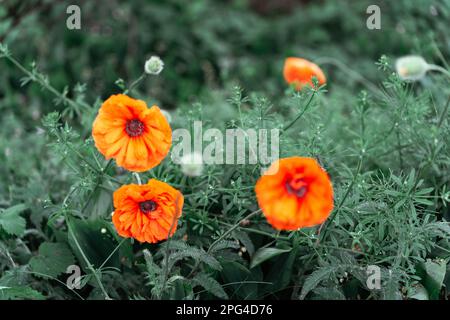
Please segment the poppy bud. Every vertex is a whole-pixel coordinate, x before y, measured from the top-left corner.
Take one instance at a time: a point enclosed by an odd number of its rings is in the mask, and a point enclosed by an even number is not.
[[[422,78],[426,73],[429,69],[428,63],[420,56],[416,56],[410,55],[412,56],[405,56],[397,59],[396,64],[396,70],[398,74],[402,80],[416,81]]]
[[[181,167],[181,171],[187,176],[193,176],[191,177],[199,176],[202,174],[203,170],[203,159],[202,155],[196,152],[188,154],[187,154],[182,157],[180,161]]]
[[[145,73],[153,75],[157,75],[163,70],[164,66],[164,64],[162,60],[157,56],[153,56],[145,62],[144,70],[145,68]]]

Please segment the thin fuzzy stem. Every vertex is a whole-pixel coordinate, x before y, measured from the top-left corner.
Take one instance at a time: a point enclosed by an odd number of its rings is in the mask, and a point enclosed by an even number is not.
[[[127,239],[128,238],[123,238],[119,243],[109,255],[100,266],[98,269],[101,270],[105,265],[117,251]]]
[[[141,74],[141,76],[130,84],[129,88],[124,91],[123,94],[126,94],[124,95],[131,93],[134,88],[142,81],[146,78],[147,74],[145,72]]]
[[[105,289],[97,273],[97,271],[90,262],[86,255],[82,249],[73,231],[71,221],[70,223],[70,218],[65,213],[65,219],[67,223],[69,233],[71,234],[76,246],[80,252],[84,260],[88,267],[91,271],[99,286],[99,287],[103,294],[106,300],[111,300],[111,299]]]
[[[323,232],[320,233],[315,245],[318,246],[321,241],[326,239],[326,236],[328,233],[329,228],[333,221],[344,204],[354,185],[361,170],[362,166],[363,158],[361,154],[355,174],[351,182],[344,195],[335,211],[332,214],[328,220],[327,225],[323,228]]]
[[[70,288],[67,284],[60,280],[56,278],[43,273],[32,271],[18,270],[16,271],[21,273],[28,274],[32,274],[36,275],[53,280],[60,284],[64,287],[71,291],[73,293],[81,300],[85,300],[81,295],[76,292],[76,290]]]
[[[208,255],[214,247],[227,236],[232,232],[239,227],[242,222],[251,218],[261,212],[261,209],[257,209],[259,210],[254,211],[245,217],[243,218],[224,233],[215,241],[213,242],[207,251]],[[195,272],[199,266],[199,262],[197,261],[195,265],[187,277],[188,278],[190,278]]]
[[[444,68],[440,66],[432,64],[429,64],[428,66],[428,70],[441,72],[442,73],[448,77],[450,80],[450,72]]]
[[[313,99],[316,94],[316,91],[313,91],[308,101],[303,109],[297,117],[287,125],[286,125],[280,133],[280,135],[282,134],[295,124],[303,115],[309,108]]]
[[[179,197],[179,194],[175,200],[175,213],[170,227],[168,233],[168,237],[166,243],[165,258],[163,274],[163,281],[160,294],[159,293],[159,298],[162,298],[162,294],[164,293],[169,273],[169,263],[168,265],[169,259],[170,243],[172,231],[175,226],[177,222],[178,213],[181,209],[179,205],[180,196]]]
[[[137,172],[133,172],[133,176],[134,176],[138,184],[138,185],[142,185],[142,182],[140,176]]]
[[[396,131],[397,145],[399,160],[400,171],[401,169],[402,171],[404,166],[403,163],[403,157],[402,150],[400,142],[400,135],[398,127]]]
[[[316,60],[316,63],[320,65],[327,64],[333,65],[335,66],[342,71],[352,78],[360,82],[366,86],[373,94],[379,97],[382,97],[380,91],[374,84],[359,73],[355,71],[345,64],[338,60],[334,58],[328,57],[323,57]]]
[[[65,145],[82,161],[98,174],[100,175],[104,175],[110,180],[120,185],[124,184],[123,183],[111,176],[107,174],[106,173],[106,168],[104,169],[100,169],[98,168],[88,161],[86,159],[81,153],[68,143]],[[62,137],[60,136],[58,131],[56,131],[56,137],[62,141],[63,141]],[[112,162],[112,159],[109,159],[108,163],[108,167]]]
[[[438,128],[440,128],[447,114],[450,104],[450,95],[449,97],[443,111],[442,111],[439,121],[437,125]]]
[[[93,196],[98,187],[101,185],[102,180],[101,178],[105,175],[101,175],[98,179],[98,180],[94,188],[90,194],[83,207],[81,211],[82,212],[84,212],[85,211]],[[112,159],[110,159],[106,165],[102,170],[102,172],[106,173],[107,169],[108,170],[112,163]]]
[[[224,233],[216,240],[213,242],[207,251],[207,253],[210,253],[213,248],[221,241],[233,231],[240,226],[241,222],[247,220],[251,219],[254,216],[261,212],[261,209],[259,209],[251,213],[242,219],[232,227]]]
[[[284,240],[290,240],[290,238],[286,236],[283,236],[266,232],[261,230],[250,228],[238,226],[239,230],[241,230],[253,233],[262,235],[273,238]],[[228,227],[233,227],[233,225],[232,224],[220,221],[218,221],[218,223]]]
[[[61,100],[74,107],[88,108],[88,105],[84,104],[80,104],[71,99],[67,97],[57,90],[51,85],[46,81],[45,81],[35,74],[30,71],[26,68],[19,62],[9,54],[3,55],[3,57],[4,57],[12,63],[20,70],[27,75],[32,81],[37,82],[43,87]]]

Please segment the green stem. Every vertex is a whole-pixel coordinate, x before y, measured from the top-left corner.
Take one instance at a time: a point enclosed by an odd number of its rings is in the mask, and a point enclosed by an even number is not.
[[[141,76],[130,84],[129,88],[124,91],[123,94],[126,94],[124,95],[131,93],[134,88],[142,81],[146,78],[147,74],[145,72],[141,74]]]
[[[135,177],[138,184],[138,185],[142,185],[142,182],[140,177],[138,173],[137,172],[133,172],[133,176]]]
[[[110,254],[104,261],[100,266],[98,269],[101,270],[105,265],[117,251],[121,246],[127,239],[128,238],[123,238],[120,242]]]
[[[70,219],[66,213],[65,214],[65,219],[67,223],[69,233],[72,237],[77,248],[80,252],[87,266],[91,271],[99,286],[99,287],[103,294],[106,300],[111,300],[111,299],[105,289],[97,273],[97,271],[90,262],[86,255],[82,249],[73,231],[72,226]]]
[[[161,291],[159,294],[159,298],[162,298],[163,293],[164,293],[169,273],[169,254],[170,246],[171,234],[173,229],[177,222],[178,213],[181,209],[179,205],[180,198],[178,195],[175,201],[175,213],[173,218],[172,223],[169,229],[167,238],[165,252],[163,276],[163,282],[161,287]]]
[[[285,240],[290,240],[290,238],[286,236],[283,236],[266,232],[261,230],[251,228],[243,227],[239,226],[238,228],[241,230],[248,232],[262,235],[273,238]],[[232,227],[234,225],[225,222],[219,221],[218,222],[218,223],[228,227]]]
[[[309,99],[305,106],[298,116],[292,121],[287,125],[284,127],[280,134],[284,133],[286,131],[296,123],[303,115],[308,109],[313,99],[316,94],[316,91],[313,91],[313,92],[309,98]]]
[[[403,170],[403,159],[402,150],[400,142],[400,134],[399,129],[398,127],[396,131],[397,145],[399,160],[400,170]]]
[[[432,64],[429,64],[428,66],[428,70],[441,72],[442,73],[448,77],[449,77],[450,80],[450,72],[444,68],[440,66]]]
[[[220,236],[217,240],[213,242],[207,251],[208,255],[214,247],[227,236],[237,228],[239,227],[242,222],[251,218],[261,212],[261,208],[251,213],[242,219],[234,225],[228,230]],[[199,266],[200,262],[198,260],[187,277],[188,278],[190,278],[195,272]]]
[[[45,81],[40,77],[27,69],[19,62],[9,54],[7,54],[2,57],[4,57],[12,63],[20,70],[27,75],[32,81],[37,82],[43,87],[61,100],[70,105],[73,107],[77,107],[86,108],[89,106],[85,104],[80,104],[71,99],[67,97],[57,90],[51,85],[46,81]]]
[[[447,114],[450,104],[450,95],[449,97],[442,113],[441,114],[437,127],[440,128]]]
[[[316,63],[320,65],[323,64],[330,64],[335,66],[352,78],[360,82],[366,86],[371,92],[377,96],[382,98],[383,96],[380,92],[380,90],[370,81],[359,73],[353,70],[348,66],[340,61],[334,58],[328,57],[323,57],[316,60]]]
[[[218,239],[214,241],[207,251],[208,255],[214,247],[227,236],[237,228],[239,227],[242,221],[248,220],[252,218],[254,216],[261,212],[261,209],[259,209],[251,213],[242,219],[219,237]]]
[[[86,209],[92,198],[95,192],[102,182],[101,179],[105,174],[106,176],[106,172],[109,168],[112,163],[112,159],[110,159],[106,165],[102,170],[103,174],[102,175],[98,177],[98,181],[97,182],[85,203],[81,211],[83,213]]]
[[[28,271],[17,270],[17,272],[28,274],[33,274],[50,279],[55,281],[61,284],[61,285],[69,290],[82,300],[86,300],[84,298],[73,289],[69,288],[67,284],[56,278],[46,274],[38,272]]]
[[[324,226],[324,230],[320,233],[315,245],[318,246],[321,241],[325,240],[329,230],[330,226],[337,215],[337,214],[341,209],[350,193],[360,173],[362,166],[363,156],[361,155],[358,163],[356,172],[351,182],[344,195],[335,211],[333,212],[328,220],[327,224]]]

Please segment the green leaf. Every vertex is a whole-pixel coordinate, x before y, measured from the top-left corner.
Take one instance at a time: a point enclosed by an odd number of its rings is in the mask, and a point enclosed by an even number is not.
[[[43,300],[46,298],[41,293],[29,287],[0,287],[0,300],[17,300],[24,299],[31,300],[29,299],[36,300]]]
[[[429,296],[427,291],[423,285],[419,284],[418,285],[411,289],[410,290],[408,293],[408,298],[418,300],[429,300]]]
[[[210,252],[213,253],[223,250],[230,249],[239,249],[240,247],[240,245],[234,241],[223,240],[218,243],[214,247]]]
[[[108,257],[109,259],[104,267],[120,268],[120,257],[122,250],[117,250],[111,257],[108,256],[111,254],[118,244],[114,232],[111,228],[110,224],[102,219],[87,220],[71,219],[70,222],[70,231],[68,237],[69,244],[78,260],[86,273],[91,273],[91,271],[88,267],[81,251],[80,248],[94,268],[99,268]]]
[[[381,276],[383,280],[381,288],[381,299],[386,300],[402,300],[402,295],[399,289],[400,285],[400,277],[399,273],[395,270],[387,269],[382,269]]]
[[[258,283],[262,282],[263,276],[259,267],[255,268],[250,272],[246,267],[239,263],[235,261],[223,261],[222,263],[223,269],[221,273],[225,284],[229,284],[228,288],[233,291],[229,296],[233,299],[239,298],[240,299],[258,299],[259,293]]]
[[[428,293],[431,300],[435,300],[439,298],[439,294],[441,290],[445,278],[446,270],[446,261],[442,260],[436,261],[428,260],[421,264],[420,268],[422,272],[422,283],[426,289]]]
[[[252,258],[250,265],[250,268],[253,268],[257,266],[263,262],[279,255],[284,253],[289,252],[293,249],[290,248],[288,249],[270,248],[259,248]]]
[[[313,290],[313,293],[317,295],[322,300],[346,300],[346,298],[343,292],[339,288],[335,287],[317,287],[317,288]]]
[[[211,293],[217,297],[223,299],[228,299],[228,296],[219,283],[214,279],[204,274],[200,273],[193,278],[193,282],[198,285],[202,287],[207,291]]]
[[[284,254],[275,259],[271,260],[271,267],[268,276],[264,279],[273,284],[265,286],[267,293],[276,292],[286,288],[289,284],[293,275],[293,269],[296,258],[299,250],[298,246],[294,246],[294,247],[288,254]],[[284,271],[280,274],[280,270]]]
[[[45,242],[39,247],[39,251],[38,255],[32,258],[29,263],[32,271],[37,273],[44,274],[51,277],[56,277],[62,273],[66,272],[68,266],[75,263],[75,259],[72,253],[67,245],[63,243],[49,243]]]
[[[312,273],[307,277],[305,281],[300,295],[300,299],[303,300],[310,291],[314,289],[323,281],[329,279],[332,274],[337,271],[338,267],[339,266],[334,266],[328,265],[330,266],[325,266],[318,269]]]
[[[181,250],[174,253],[169,256],[168,265],[169,271],[173,268],[178,261],[188,258],[191,258],[197,261],[203,262],[213,269],[216,270],[223,270],[219,262],[215,257],[201,249],[191,246],[185,245],[184,249],[179,249]],[[172,246],[172,243],[169,245]],[[175,240],[173,243],[175,244]]]
[[[25,230],[26,224],[26,220],[20,216],[21,212],[27,209],[27,206],[24,204],[19,204],[14,206],[7,209],[0,213],[0,225],[6,233],[11,235],[20,236]]]

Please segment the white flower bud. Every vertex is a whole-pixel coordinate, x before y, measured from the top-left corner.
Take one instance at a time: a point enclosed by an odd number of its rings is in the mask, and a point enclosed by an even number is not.
[[[162,60],[157,56],[151,56],[145,63],[144,69],[147,74],[156,75],[157,75],[163,70],[164,66],[164,64]]]
[[[412,56],[405,56],[397,59],[396,64],[396,70],[401,79],[411,81],[416,81],[422,78],[426,73],[429,69],[428,63],[420,56],[416,56],[410,55]]]
[[[181,171],[187,176],[191,176],[193,177],[201,175],[203,171],[203,159],[202,155],[196,152],[188,154],[187,154],[182,157],[180,161],[181,167]]]

